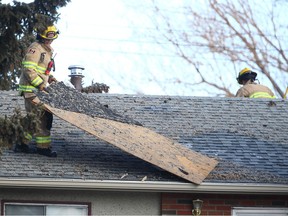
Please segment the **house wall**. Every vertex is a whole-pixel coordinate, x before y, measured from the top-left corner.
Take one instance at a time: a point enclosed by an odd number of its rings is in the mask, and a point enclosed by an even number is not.
[[[92,215],[160,215],[161,197],[160,193],[130,192],[115,192],[93,191],[85,191],[51,190],[19,189],[6,189],[0,188],[0,201],[5,200],[29,201],[46,202],[91,202],[91,211]]]
[[[269,207],[288,208],[288,195],[251,195],[245,194],[241,195],[225,194],[188,194],[166,193],[162,193],[162,215],[192,215],[191,212],[193,207],[192,204],[192,200],[199,199],[203,201],[202,213],[201,215],[216,215],[229,216],[233,214],[231,212],[233,207]]]

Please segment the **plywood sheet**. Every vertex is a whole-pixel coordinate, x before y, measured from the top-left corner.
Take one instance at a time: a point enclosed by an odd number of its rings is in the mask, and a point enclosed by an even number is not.
[[[216,166],[218,162],[214,159],[191,150],[174,141],[147,128],[140,126],[128,124],[102,118],[93,117],[80,113],[72,112],[50,107],[51,106],[44,104],[45,108],[52,113],[62,119],[91,134],[121,149],[126,152],[157,166],[167,171],[196,184],[200,184]]]

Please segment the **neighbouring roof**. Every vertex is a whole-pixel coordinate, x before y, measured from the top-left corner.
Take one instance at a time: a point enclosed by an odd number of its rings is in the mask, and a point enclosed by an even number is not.
[[[182,144],[191,149],[219,160],[219,164],[208,176],[204,181],[210,183],[241,183],[288,184],[288,135],[287,130],[288,120],[287,116],[288,100],[274,99],[273,101],[266,99],[195,97],[132,95],[106,94],[87,94],[88,97],[116,111],[122,115],[128,116],[155,131]],[[0,158],[0,177],[35,178],[77,179],[131,181],[180,182],[188,182],[180,178],[121,150],[84,132],[64,121],[55,117],[52,130],[53,140],[53,147],[58,153],[58,158],[50,158],[35,154],[14,153],[11,149],[4,151]],[[19,107],[24,111],[23,100],[16,91],[1,91],[0,98],[0,116],[11,115],[14,108]]]

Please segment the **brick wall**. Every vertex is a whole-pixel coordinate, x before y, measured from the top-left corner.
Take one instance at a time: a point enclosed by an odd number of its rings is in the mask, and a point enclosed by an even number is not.
[[[285,207],[288,208],[288,195],[252,195],[244,194],[246,195],[220,194],[189,194],[167,193],[162,193],[162,215],[192,215],[191,211],[193,207],[192,200],[199,199],[203,201],[202,216],[207,215],[207,216],[212,215],[226,216],[231,215],[231,209],[234,207],[277,207],[281,208]]]

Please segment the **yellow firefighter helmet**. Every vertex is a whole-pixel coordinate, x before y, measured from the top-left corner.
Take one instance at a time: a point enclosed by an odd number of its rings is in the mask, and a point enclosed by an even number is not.
[[[255,81],[257,74],[258,73],[254,72],[249,68],[245,68],[243,69],[239,72],[239,74],[237,78],[236,78],[239,84],[243,84],[243,81],[246,80],[250,80]]]
[[[39,36],[44,39],[53,40],[57,38],[59,33],[59,32],[55,26],[48,26],[43,32],[39,33]]]

